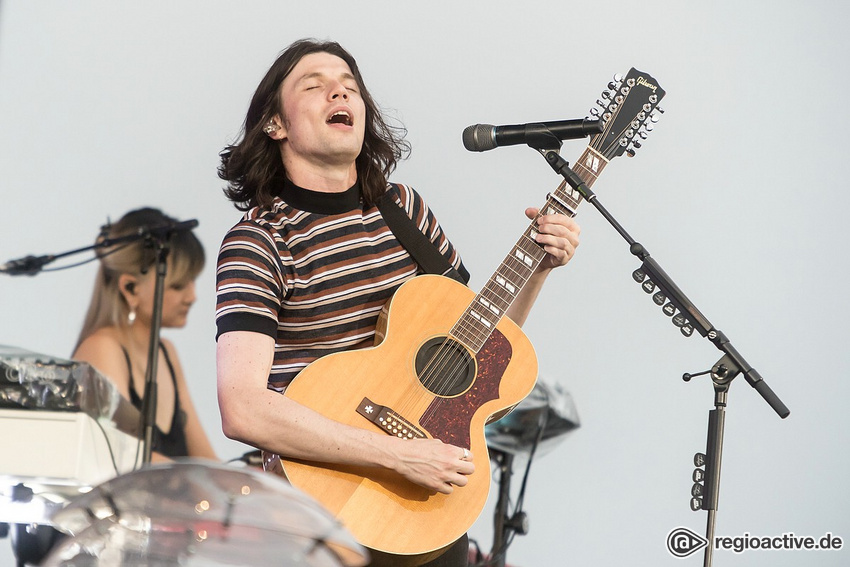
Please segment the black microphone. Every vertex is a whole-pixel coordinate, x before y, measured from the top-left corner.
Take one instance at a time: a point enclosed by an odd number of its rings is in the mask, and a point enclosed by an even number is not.
[[[139,234],[144,235],[148,234],[170,236],[172,233],[185,231],[189,231],[197,227],[199,223],[197,219],[190,219],[192,220],[170,222],[166,224],[151,226],[145,226],[139,229]]]
[[[501,146],[527,144],[541,149],[545,148],[560,147],[559,140],[583,138],[595,134],[602,133],[603,125],[599,119],[581,119],[514,125],[495,126],[486,124],[480,124],[469,126],[463,130],[463,143],[465,148],[470,151],[486,151]]]
[[[51,255],[37,256],[30,255],[23,258],[11,260],[0,265],[0,273],[5,273],[11,275],[34,275],[40,271],[43,266],[54,260],[55,256]]]

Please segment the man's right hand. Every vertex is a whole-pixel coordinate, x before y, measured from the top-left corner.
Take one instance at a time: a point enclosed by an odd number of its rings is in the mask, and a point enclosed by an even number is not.
[[[468,478],[475,470],[472,453],[468,450],[448,444],[436,439],[423,439],[403,440],[399,439],[394,449],[398,461],[393,468],[408,480],[416,484],[443,494],[449,494],[453,492],[455,486],[465,486],[468,482]]]

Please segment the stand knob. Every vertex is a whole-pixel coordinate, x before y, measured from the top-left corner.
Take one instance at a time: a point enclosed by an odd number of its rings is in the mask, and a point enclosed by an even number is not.
[[[529,530],[529,522],[528,515],[524,512],[520,511],[515,514],[506,522],[506,526],[508,527],[520,535],[526,535]]]

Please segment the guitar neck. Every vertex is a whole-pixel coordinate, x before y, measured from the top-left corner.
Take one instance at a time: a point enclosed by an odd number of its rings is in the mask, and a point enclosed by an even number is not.
[[[558,213],[574,217],[582,200],[581,195],[564,181],[548,197],[545,204],[474,300],[451,330],[451,335],[476,354],[480,350],[499,322],[515,301],[546,254],[542,247],[535,240],[537,233],[537,218],[542,215]],[[573,169],[588,187],[592,185],[609,161],[588,145]]]

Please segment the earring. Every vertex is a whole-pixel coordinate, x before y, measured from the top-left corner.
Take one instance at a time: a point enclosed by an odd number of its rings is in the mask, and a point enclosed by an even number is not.
[[[275,124],[273,120],[270,120],[263,128],[263,132],[268,135],[270,135],[276,131],[278,130],[278,126]]]
[[[131,308],[131,309],[128,314],[128,322],[131,327],[136,319],[136,314],[135,310]]]

